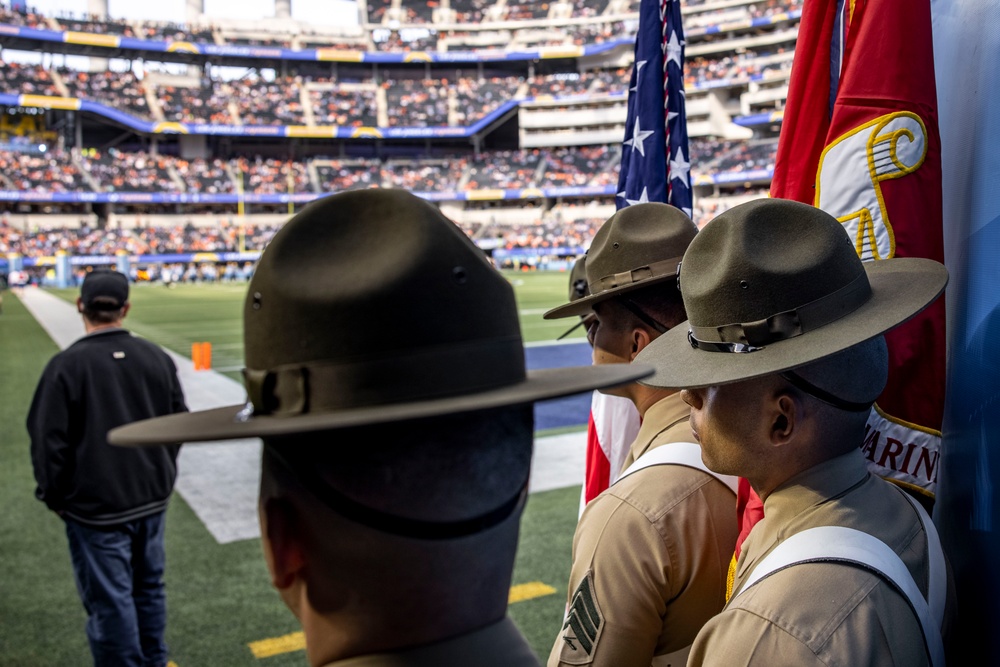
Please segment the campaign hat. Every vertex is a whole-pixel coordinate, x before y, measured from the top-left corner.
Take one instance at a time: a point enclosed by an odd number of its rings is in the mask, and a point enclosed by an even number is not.
[[[597,232],[587,253],[586,270],[589,294],[546,312],[543,318],[554,319],[587,314],[595,304],[635,290],[675,279],[682,256],[698,230],[693,221],[677,207],[657,202],[647,202],[629,206],[618,211],[607,220]]]
[[[590,293],[586,273],[586,254],[578,258],[574,263],[571,270],[569,280],[569,301],[572,302],[587,297]],[[580,321],[571,327],[558,337],[557,340],[561,340],[566,337],[581,326],[586,326],[596,317],[592,310],[580,315]]]
[[[942,263],[922,258],[896,258],[861,262],[852,239],[835,217],[813,206],[789,200],[762,198],[735,206],[712,220],[700,231],[684,255],[678,283],[689,319],[649,344],[635,360],[655,367],[656,374],[642,383],[657,387],[692,388],[726,384],[791,370],[821,361],[870,340],[909,320],[942,294],[949,276]],[[886,369],[861,368],[847,364],[827,365],[823,389],[835,396],[847,387],[877,387]],[[856,403],[872,402],[877,396],[849,396]],[[857,374],[872,374],[872,382],[858,382]]]
[[[513,287],[468,237],[432,204],[400,189],[369,189],[330,195],[307,206],[286,224],[265,248],[249,285],[244,306],[245,381],[248,403],[137,422],[111,431],[108,440],[117,445],[145,445],[291,435],[519,405],[631,382],[652,373],[646,366],[577,367],[527,371]]]

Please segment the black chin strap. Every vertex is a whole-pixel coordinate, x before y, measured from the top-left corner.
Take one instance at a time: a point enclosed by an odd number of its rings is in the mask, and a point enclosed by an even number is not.
[[[851,402],[840,398],[811,383],[801,376],[793,371],[789,370],[781,373],[779,375],[791,384],[802,391],[832,406],[846,411],[855,412],[865,412],[871,409],[873,402],[861,403]]]
[[[277,447],[267,447],[268,453],[300,481],[308,491],[327,506],[347,519],[386,533],[408,538],[428,540],[444,540],[460,538],[486,531],[507,519],[525,501],[527,494],[527,478],[516,494],[498,507],[478,516],[458,521],[444,522],[429,521],[404,517],[367,506],[344,495],[323,480],[315,467],[305,466],[293,467]]]

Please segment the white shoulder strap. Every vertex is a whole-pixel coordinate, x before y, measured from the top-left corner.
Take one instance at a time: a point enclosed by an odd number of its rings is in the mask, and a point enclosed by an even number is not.
[[[732,476],[719,474],[707,468],[701,459],[701,449],[698,444],[687,442],[672,442],[657,447],[646,452],[637,459],[621,474],[616,482],[637,471],[655,465],[682,465],[700,470],[717,479],[728,487],[735,493],[737,492],[737,478]]]
[[[928,592],[927,601],[932,616],[936,621],[939,628],[943,627],[944,621],[947,592],[947,577],[944,553],[940,538],[933,521],[919,501],[908,493],[901,491],[902,495],[909,501],[916,511],[924,527],[928,546]]]
[[[875,572],[897,588],[906,598],[921,624],[927,649],[934,667],[944,667],[944,652],[940,626],[935,620],[928,605],[905,565],[895,552],[880,540],[864,532],[841,526],[823,526],[805,530],[790,537],[781,543],[756,566],[740,590],[733,595],[733,599],[766,577],[775,572],[800,563],[828,561],[844,562],[860,566]]]

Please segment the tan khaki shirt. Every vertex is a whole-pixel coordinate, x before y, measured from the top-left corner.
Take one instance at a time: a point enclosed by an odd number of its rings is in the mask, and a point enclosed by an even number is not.
[[[548,665],[650,666],[653,657],[670,653],[690,645],[701,626],[724,606],[727,569],[738,533],[734,494],[721,482],[702,471],[679,465],[655,465],[635,472],[610,487],[587,505],[575,532],[567,617],[550,653]],[[675,442],[695,442],[688,423],[689,409],[676,393],[654,404],[645,414],[636,442],[632,444],[626,466],[648,450]]]
[[[690,655],[688,666],[861,665],[930,665],[919,623],[904,597],[882,578],[862,568],[839,563],[823,562],[796,565],[775,573],[734,598],[725,609],[701,630]],[[927,540],[917,514],[898,489],[869,472],[859,449],[801,473],[768,496],[764,504],[764,516],[745,541],[738,560],[734,591],[738,591],[756,564],[786,538],[808,528],[829,525],[852,527],[881,539],[901,557],[924,596],[927,592],[928,576]]]
[[[356,657],[327,664],[326,667],[539,667],[539,662],[512,621],[507,617],[501,621],[471,633],[429,645],[388,653]]]

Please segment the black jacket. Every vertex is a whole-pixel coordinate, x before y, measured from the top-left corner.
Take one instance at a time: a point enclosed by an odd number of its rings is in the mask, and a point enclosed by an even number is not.
[[[27,426],[31,441],[31,456],[37,483],[36,496],[54,511],[59,511],[80,522],[96,526],[118,524],[165,510],[176,478],[177,445],[142,448],[115,447],[106,442],[109,429],[151,417],[187,411],[174,363],[168,355],[157,346],[122,329],[107,329],[85,336],[52,358],[42,374],[28,415]]]

